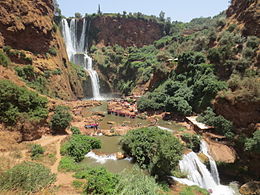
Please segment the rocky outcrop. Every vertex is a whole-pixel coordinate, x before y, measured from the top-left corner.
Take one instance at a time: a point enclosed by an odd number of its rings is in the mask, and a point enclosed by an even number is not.
[[[251,181],[245,184],[240,187],[239,192],[243,195],[256,195],[260,194],[260,181]]]
[[[51,0],[41,0],[37,1],[31,0],[22,0],[18,1],[14,0],[5,0],[0,2],[0,31],[4,40],[5,45],[9,45],[14,48],[19,49],[27,50],[31,51],[35,53],[46,53],[50,47],[51,42],[54,38],[53,25],[52,19],[54,15],[54,8]]]
[[[54,8],[52,0],[40,0],[36,1],[32,0],[21,0],[17,1],[13,0],[7,0],[3,1],[0,1],[0,48],[7,45],[12,47],[17,52],[25,53],[31,60],[30,64],[34,67],[34,71],[45,78],[46,72],[50,75],[47,79],[47,81],[44,87],[52,97],[57,97],[66,100],[74,100],[78,98],[83,98],[86,94],[85,87],[90,84],[84,81],[88,79],[87,74],[85,78],[80,77],[75,67],[70,64],[66,52],[64,42],[58,27],[53,21],[54,13]],[[4,69],[1,76],[6,77],[11,80],[16,80],[16,74],[8,74],[9,70],[8,69]],[[12,62],[14,66],[22,66],[28,64],[20,60],[14,59],[11,57]],[[57,69],[59,74],[49,74],[56,71]],[[50,55],[50,50],[54,51],[56,53]]]
[[[152,44],[156,40],[160,39],[163,35],[162,26],[155,22],[142,19],[130,18],[118,17],[102,16],[98,16],[91,21],[90,32],[91,37],[92,35],[92,40],[95,41],[95,44],[105,46],[113,45],[117,44],[123,47],[135,46],[140,47],[146,45]]]
[[[228,18],[228,25],[232,23],[239,24],[243,34],[246,36],[251,35],[259,36],[260,32],[260,1],[258,0],[232,0],[231,4],[226,13]]]
[[[260,109],[259,111],[260,105],[260,101],[253,102],[245,101],[234,101],[234,98],[231,99],[227,98],[223,98],[219,96],[215,99],[214,104],[214,106],[216,113],[221,115],[225,117],[228,120],[233,121],[234,125],[241,128],[242,127],[247,127],[252,123],[256,123],[260,121]]]

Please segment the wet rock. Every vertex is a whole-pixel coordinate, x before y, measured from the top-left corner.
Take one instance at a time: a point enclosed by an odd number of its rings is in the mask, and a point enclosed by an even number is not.
[[[123,153],[119,152],[116,153],[116,157],[119,161],[120,160],[125,158],[125,155]]]
[[[260,193],[260,181],[251,181],[245,184],[240,187],[239,192],[243,195],[259,195]]]

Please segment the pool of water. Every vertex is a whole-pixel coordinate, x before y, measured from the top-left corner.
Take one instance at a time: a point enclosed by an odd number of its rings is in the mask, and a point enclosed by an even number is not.
[[[125,124],[126,125],[132,127],[136,127],[150,125],[151,123],[152,122],[138,118],[131,119],[133,118],[131,118],[118,116],[106,114],[102,121],[99,122],[100,128],[103,129],[110,129],[111,127],[111,125],[107,123],[112,122],[114,123],[114,126],[120,126]],[[159,120],[156,126],[159,126],[164,127],[170,129],[174,132],[184,128],[184,127],[180,125],[173,121],[169,121]],[[103,100],[102,105],[86,110],[86,115],[89,116],[91,115],[91,112],[102,112],[107,113],[107,102]]]
[[[119,173],[126,169],[127,170],[128,170],[132,169],[133,165],[129,159],[115,160],[116,159],[105,160],[105,162],[97,162],[97,160],[93,158],[87,157],[80,163],[82,163],[86,164],[90,167],[95,167],[100,166],[104,167],[108,170],[114,173]],[[121,137],[119,136],[113,136],[111,137],[103,136],[96,137],[101,140],[101,141],[102,146],[101,149],[94,150],[94,153],[101,155],[102,154],[107,154],[105,155],[113,154],[117,152],[122,152],[121,146],[119,144]]]

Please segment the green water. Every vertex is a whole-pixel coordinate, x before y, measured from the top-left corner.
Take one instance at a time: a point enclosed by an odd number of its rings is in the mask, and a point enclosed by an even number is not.
[[[133,118],[123,117],[119,116],[111,115],[106,114],[102,121],[99,122],[100,128],[103,129],[110,129],[111,127],[111,125],[107,123],[111,121],[115,123],[114,124],[113,126],[120,126],[124,124],[127,126],[134,127],[138,127],[138,124],[142,126],[146,126],[152,124],[149,121],[137,118],[131,119]],[[160,126],[168,128],[174,130],[172,131],[176,131],[183,128],[184,127],[180,125],[173,121],[167,121],[159,120],[157,124],[157,126]],[[107,113],[107,102],[104,101],[101,105],[87,110],[88,115],[91,115],[91,112],[102,112]]]
[[[86,157],[81,163],[86,164],[90,167],[96,167],[100,166],[104,167],[108,170],[114,173],[119,173],[126,169],[127,170],[128,170],[132,169],[133,165],[130,161],[126,160],[108,160],[103,164],[97,162],[95,161],[97,160]],[[105,154],[112,154],[118,152],[122,152],[121,146],[119,144],[121,137],[119,136],[114,136],[110,137],[104,136],[99,136],[101,137],[96,137],[101,140],[102,148],[94,151],[97,155],[98,153]]]
[[[152,124],[147,120],[144,120],[137,118],[134,119],[112,115],[105,114],[105,115],[99,123],[101,129],[111,129],[111,125],[107,123],[110,121],[114,123],[113,126],[119,126],[123,124],[128,125],[126,126],[134,127],[138,128],[138,124],[142,124],[140,125],[144,126]],[[93,167],[102,166],[106,168],[108,170],[115,173],[119,173],[125,169],[130,169],[134,166],[133,165],[130,161],[126,160],[108,160],[103,164],[95,161],[97,160],[87,157],[80,163],[83,163],[89,165],[87,166]],[[100,136],[96,138],[101,139],[102,147],[103,148],[93,151],[97,154],[104,154],[108,155],[109,154],[113,154],[117,152],[122,152],[121,146],[119,144],[121,137],[119,136],[108,137],[106,136]],[[173,121],[167,121],[159,120],[157,124],[155,125],[171,129],[173,133],[180,130],[184,127],[180,125]],[[107,113],[107,103],[105,100],[101,105],[93,108],[89,108],[84,111],[84,115],[87,116],[91,116],[93,111],[94,112],[102,112]]]

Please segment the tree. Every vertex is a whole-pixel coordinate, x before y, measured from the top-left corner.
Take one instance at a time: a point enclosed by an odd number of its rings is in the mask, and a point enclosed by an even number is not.
[[[156,127],[149,127],[147,128],[142,128],[130,131],[123,137],[121,141],[123,150],[129,155],[133,157],[137,164],[142,168],[146,168],[153,175],[157,175],[161,177],[169,175],[172,170],[176,168],[180,159],[181,159],[183,146],[176,137],[172,136],[169,132],[162,130]]]
[[[160,22],[161,21],[163,21],[164,23],[165,19],[165,12],[161,11],[159,15]]]
[[[260,153],[260,131],[258,130],[253,133],[253,137],[251,138],[247,138],[245,144],[245,150],[248,151]]]
[[[54,114],[51,119],[51,128],[55,131],[60,131],[64,130],[69,126],[72,119],[72,117],[70,113],[69,112],[69,108],[65,106],[60,106],[60,105],[56,107],[54,111]]]
[[[78,19],[82,18],[82,17],[81,13],[77,12],[75,14],[75,18],[80,18]]]

